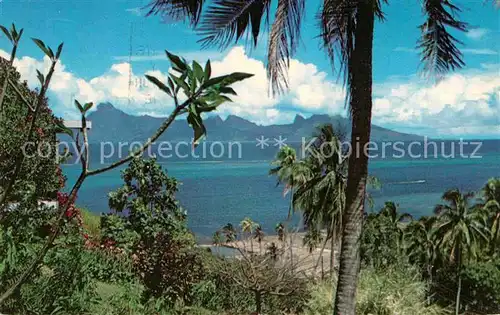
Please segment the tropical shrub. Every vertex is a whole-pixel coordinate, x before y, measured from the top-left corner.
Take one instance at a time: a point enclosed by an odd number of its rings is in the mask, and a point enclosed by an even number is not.
[[[32,143],[24,145],[25,137],[33,115],[25,102],[35,105],[38,91],[29,89],[26,82],[21,82],[19,72],[6,60],[0,57],[0,82],[4,82],[7,71],[9,71],[9,81],[13,83],[22,96],[17,93],[11,85],[7,87],[0,118],[0,193],[11,179],[20,148],[24,148],[24,163],[12,189],[12,193],[9,197],[9,201],[17,201],[29,199],[33,201],[37,199],[55,199],[57,191],[64,186],[65,180],[59,167],[56,153],[57,143],[56,134],[58,130],[57,123],[62,122],[53,115],[46,98],[42,102],[35,125],[35,131],[32,137]]]

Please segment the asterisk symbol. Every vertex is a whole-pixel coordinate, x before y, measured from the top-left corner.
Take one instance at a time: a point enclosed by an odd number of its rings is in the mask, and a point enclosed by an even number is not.
[[[281,134],[278,139],[274,138],[275,143],[274,146],[278,146],[280,149],[284,146],[286,146],[285,141],[288,139],[286,138],[282,138]]]
[[[261,149],[263,149],[268,146],[270,145],[268,144],[269,138],[266,138],[263,136],[259,137],[261,138],[256,138],[257,142],[256,146],[260,146]]]

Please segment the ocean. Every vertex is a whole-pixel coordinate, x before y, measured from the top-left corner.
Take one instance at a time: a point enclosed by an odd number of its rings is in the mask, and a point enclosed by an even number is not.
[[[268,175],[272,160],[226,160],[198,161],[158,160],[170,176],[176,177],[181,183],[178,194],[178,200],[188,214],[188,222],[190,229],[202,239],[206,240],[219,228],[228,223],[236,225],[247,216],[261,224],[265,231],[271,234],[276,223],[286,220],[289,206],[289,195],[283,197],[283,186],[276,186],[276,178]],[[380,209],[386,201],[393,201],[398,204],[400,211],[409,213],[416,217],[432,214],[434,206],[439,203],[443,192],[451,188],[458,188],[464,191],[479,191],[490,177],[500,177],[500,140],[486,140],[474,156],[448,158],[443,155],[413,158],[378,157],[370,160],[369,173],[377,177],[382,183],[381,189],[371,191],[375,204],[372,211]],[[96,213],[109,213],[107,194],[122,185],[119,168],[87,179],[78,195],[77,205],[87,208]],[[80,171],[79,165],[64,165],[63,170],[68,179],[68,186],[74,182]],[[451,140],[443,143],[452,144]],[[93,167],[99,166],[95,162]]]

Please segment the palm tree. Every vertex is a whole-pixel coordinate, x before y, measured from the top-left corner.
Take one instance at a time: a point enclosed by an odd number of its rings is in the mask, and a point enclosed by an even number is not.
[[[241,230],[243,233],[248,235],[249,237],[250,242],[251,246],[251,251],[253,254],[253,239],[252,235],[254,230],[255,224],[251,219],[247,217],[243,220],[242,220],[240,224]]]
[[[262,242],[264,239],[265,235],[260,224],[257,224],[255,228],[254,235],[254,239],[256,239],[259,244],[259,251],[262,255]]]
[[[315,140],[309,149],[309,151],[304,163],[309,167],[310,178],[297,189],[295,198],[297,207],[302,210],[305,224],[309,226],[318,226],[322,228],[326,227],[327,231],[327,236],[322,247],[320,255],[316,263],[316,268],[318,266],[327,242],[331,240],[330,268],[330,272],[333,273],[335,244],[337,237],[342,229],[342,216],[345,206],[345,192],[346,184],[347,160],[341,146],[341,136],[337,130],[334,130],[332,124],[325,124],[318,127],[316,132],[313,137]]]
[[[380,215],[385,217],[389,219],[390,228],[394,229],[398,234],[398,250],[400,247],[403,236],[403,232],[404,232],[402,224],[404,222],[412,219],[411,215],[407,213],[399,213],[397,209],[398,205],[391,201],[387,201],[389,202],[385,202],[384,206],[381,210],[379,214]]]
[[[406,248],[410,261],[420,266],[424,269],[428,279],[432,282],[434,267],[437,260],[439,252],[438,251],[435,235],[435,226],[437,219],[436,215],[429,217],[421,217],[419,220],[410,222],[405,231],[405,237],[407,244]]]
[[[488,226],[491,234],[490,245],[490,250],[493,255],[496,253],[497,246],[500,246],[500,178],[490,178],[482,191],[482,207],[486,212],[489,218],[488,221]]]
[[[309,169],[303,161],[297,160],[296,151],[292,147],[284,146],[277,152],[276,159],[271,163],[276,166],[269,171],[269,175],[277,175],[277,185],[281,184],[285,184],[283,195],[285,196],[290,191],[290,201],[288,213],[288,221],[290,221],[293,213],[294,213],[294,188],[306,182],[309,177]],[[293,266],[293,235],[290,235],[289,239],[290,243],[289,249],[290,253],[291,266]],[[297,231],[300,227],[300,223],[297,229]]]
[[[201,0],[151,0],[149,15],[159,14],[176,19],[188,18],[193,27],[197,28],[202,37],[201,42],[204,46],[218,45],[222,49],[249,33],[253,46],[257,45],[263,19],[268,22],[272,2],[277,3],[273,22],[264,24],[271,25],[269,34],[267,67],[273,93],[280,93],[288,87],[286,72],[290,59],[296,51],[300,38],[301,26],[305,10],[305,0],[214,0],[209,2]],[[374,22],[376,17],[380,20],[384,19],[382,4],[389,0],[323,0],[318,17],[323,45],[333,65],[339,64],[347,89],[346,100],[349,105],[352,123],[351,136],[351,148],[364,147],[370,139],[372,107],[372,65]],[[350,157],[347,185],[346,207],[342,243],[341,259],[334,314],[350,315],[355,314],[355,301],[360,262],[359,242],[362,230],[366,184],[368,169],[368,157],[364,154]],[[450,29],[466,31],[466,24],[457,20],[456,13],[460,10],[448,0],[422,0],[426,20],[420,27],[422,34],[418,46],[422,50],[421,58],[428,73],[439,75],[463,66],[462,55],[456,44],[458,40],[450,34]],[[210,3],[204,12],[204,3]]]
[[[284,225],[280,222],[281,223],[276,224],[275,228],[275,232],[277,233],[279,241],[284,243],[285,239],[285,229]]]
[[[224,234],[226,241],[226,243],[230,243],[235,241],[236,239],[236,231],[234,227],[231,223],[227,223],[222,229],[222,233]]]
[[[305,235],[303,239],[303,245],[308,247],[308,250],[310,254],[318,247],[318,245],[322,243],[323,239],[321,232],[315,227],[311,227],[313,228],[309,228]]]
[[[223,244],[224,240],[222,236],[222,235],[221,231],[217,231],[213,234],[212,238],[212,242],[213,244],[216,248],[217,252],[219,252],[219,246],[221,246]]]
[[[442,198],[447,204],[437,205],[435,209],[439,221],[436,228],[436,235],[438,239],[438,244],[443,251],[448,253],[449,260],[455,263],[457,270],[457,277],[458,283],[456,299],[456,307],[455,314],[458,315],[460,309],[461,275],[462,266],[465,260],[476,257],[476,251],[482,240],[488,241],[486,226],[486,220],[483,212],[478,207],[469,205],[469,201],[475,195],[472,193],[461,194],[458,189],[453,189],[444,193]]]

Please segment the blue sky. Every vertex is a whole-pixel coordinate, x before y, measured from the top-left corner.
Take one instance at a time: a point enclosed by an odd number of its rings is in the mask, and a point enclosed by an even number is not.
[[[140,78],[150,72],[164,78],[169,66],[161,51],[167,49],[191,59],[204,61],[208,58],[218,61],[216,72],[240,71],[257,72],[254,81],[237,87],[240,94],[234,105],[226,105],[220,110],[221,115],[236,114],[262,124],[290,122],[297,113],[306,116],[317,113],[345,114],[343,107],[343,91],[317,39],[318,31],[314,17],[320,1],[307,1],[301,44],[290,70],[291,92],[274,100],[266,92],[267,81],[265,77],[266,33],[256,48],[251,49],[242,42],[221,52],[214,49],[202,50],[197,41],[199,37],[184,24],[165,24],[157,17],[145,18],[140,8],[147,4],[147,0],[113,1],[26,1],[0,0],[0,24],[14,23],[26,31],[18,53],[20,73],[32,84],[37,84],[32,73],[35,68],[43,69],[48,64],[42,60],[42,53],[27,38],[39,37],[52,47],[63,41],[65,45],[60,68],[50,95],[56,113],[69,118],[76,115],[70,101],[74,97],[88,101],[109,101],[130,114],[167,115],[172,104],[150,86],[144,86]],[[421,78],[419,74],[419,57],[415,48],[423,18],[418,0],[393,0],[383,7],[388,20],[376,24],[374,47],[374,122],[397,130],[441,137],[500,138],[500,71],[500,11],[481,1],[456,1],[463,9],[460,18],[470,24],[470,33],[455,35],[464,42],[463,50],[466,68],[449,76],[436,85]],[[0,51],[10,52],[9,44],[5,38],[0,38]],[[131,75],[134,79],[133,91],[123,84]]]

